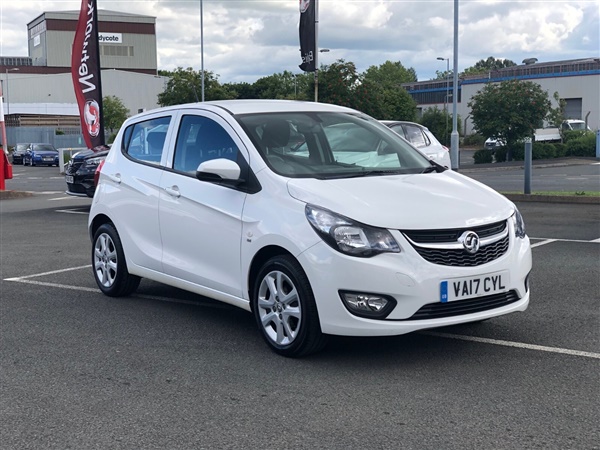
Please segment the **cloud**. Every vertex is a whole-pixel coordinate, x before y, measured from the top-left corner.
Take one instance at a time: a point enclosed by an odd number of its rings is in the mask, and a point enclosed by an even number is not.
[[[388,60],[401,61],[404,66],[414,68],[421,79],[434,78],[436,70],[445,70],[445,62],[436,61],[437,56],[453,59],[453,2],[449,0],[392,1],[382,0],[319,0],[319,46],[331,50],[320,58],[322,63],[329,64],[340,58],[354,62],[360,71]],[[489,56],[511,59],[519,64],[525,57],[534,56],[541,61],[599,56],[599,15],[597,2],[593,1],[460,1],[459,71]],[[205,69],[221,75],[221,81],[254,81],[260,77],[287,70],[297,72],[300,61],[298,37],[299,10],[297,0],[203,0]],[[193,67],[200,69],[200,0],[100,0],[101,8],[156,17],[157,45],[159,68]],[[79,10],[79,0],[47,1],[18,0],[2,3],[0,10],[0,54],[4,56],[27,56],[27,23],[45,11]]]

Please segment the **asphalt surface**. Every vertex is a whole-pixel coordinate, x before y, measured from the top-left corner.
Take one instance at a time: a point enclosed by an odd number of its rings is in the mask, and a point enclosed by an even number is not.
[[[483,322],[390,338],[333,338],[324,352],[302,359],[285,359],[274,354],[264,345],[250,313],[144,279],[136,295],[120,299],[105,298],[96,287],[89,265],[91,246],[86,230],[90,199],[63,196],[64,180],[41,168],[26,168],[17,168],[14,183],[24,183],[32,196],[0,201],[0,435],[3,449],[162,449],[219,448],[362,449],[366,448],[441,449],[600,449],[600,207],[596,204],[518,202],[533,246],[534,265],[531,283],[531,302],[528,311]]]

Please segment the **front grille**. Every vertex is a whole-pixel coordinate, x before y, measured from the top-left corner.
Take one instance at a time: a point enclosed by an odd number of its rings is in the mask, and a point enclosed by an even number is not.
[[[504,255],[508,249],[509,241],[508,235],[502,239],[489,245],[480,247],[477,253],[471,254],[463,249],[434,249],[414,246],[417,252],[426,260],[434,264],[459,267],[473,267],[488,263]]]
[[[444,266],[465,267],[473,267],[488,263],[502,256],[507,252],[509,244],[509,236],[507,228],[507,220],[487,225],[470,228],[431,230],[402,231],[415,250],[427,261],[431,263]],[[466,231],[474,231],[482,241],[480,248],[475,254],[468,253],[457,240]],[[485,239],[489,243],[483,243]]]
[[[65,170],[65,173],[68,174],[75,174],[81,166],[83,163],[83,161],[73,161],[69,164],[68,164]]]
[[[429,230],[407,231],[402,232],[411,240],[416,243],[455,243],[466,229],[467,228],[462,228],[458,229]],[[467,229],[476,232],[480,238],[484,238],[496,235],[501,233],[506,229],[507,221],[503,221],[487,225],[470,228]]]
[[[412,317],[402,320],[421,320],[436,319],[482,312],[502,307],[517,302],[519,298],[515,290],[507,292],[469,299],[444,303],[438,302],[424,305]]]

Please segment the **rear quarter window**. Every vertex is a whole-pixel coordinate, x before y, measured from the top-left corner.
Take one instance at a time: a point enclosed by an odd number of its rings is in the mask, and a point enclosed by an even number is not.
[[[122,150],[124,154],[135,160],[153,164],[160,164],[165,147],[165,140],[171,117],[166,117],[154,118],[136,123],[128,126],[124,132],[124,136],[122,144]]]

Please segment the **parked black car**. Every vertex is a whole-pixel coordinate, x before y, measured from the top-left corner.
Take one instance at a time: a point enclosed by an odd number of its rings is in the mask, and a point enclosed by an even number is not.
[[[12,164],[14,165],[18,165],[23,164],[23,157],[25,153],[30,146],[32,144],[26,143],[17,143],[14,148],[14,150],[12,153]]]
[[[67,194],[75,196],[82,196],[93,197],[95,190],[97,181],[95,177],[96,170],[104,160],[109,150],[95,151],[89,149],[75,153],[65,167],[65,180],[67,184]]]

